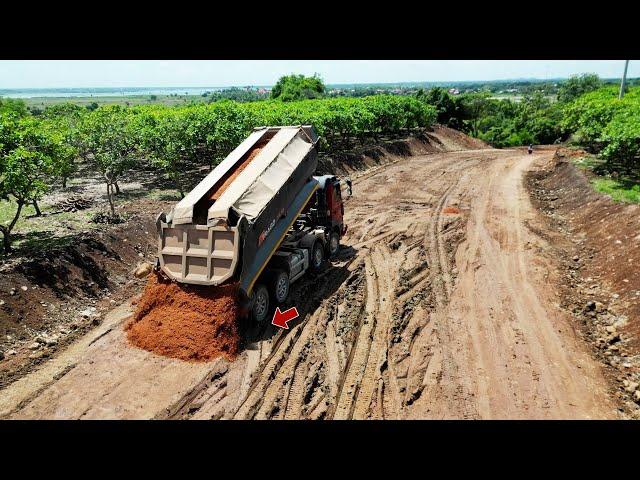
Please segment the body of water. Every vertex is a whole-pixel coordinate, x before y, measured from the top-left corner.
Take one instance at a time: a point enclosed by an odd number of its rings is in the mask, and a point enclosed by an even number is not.
[[[211,92],[223,90],[230,87],[155,87],[141,88],[130,87],[126,88],[70,88],[26,89],[0,89],[0,96],[14,98],[67,97],[105,97],[159,95],[201,95],[206,92]]]

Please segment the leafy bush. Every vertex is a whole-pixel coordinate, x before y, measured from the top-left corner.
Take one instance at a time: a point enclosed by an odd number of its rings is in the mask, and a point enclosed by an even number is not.
[[[571,76],[567,81],[562,83],[558,88],[558,101],[563,103],[570,102],[587,93],[599,89],[603,84],[603,83],[597,74],[588,74],[576,75]]]
[[[614,87],[607,87],[584,95],[564,107],[561,125],[563,131],[577,135],[581,144],[594,153],[599,153],[606,162],[606,166],[609,171],[621,170],[628,174],[639,171],[640,167],[640,87],[630,88],[628,93],[622,99],[618,99],[618,89]]]
[[[321,79],[317,74],[311,77],[306,77],[303,75],[297,75],[294,74],[281,77],[274,86],[271,92],[271,98],[287,102],[305,99],[321,98],[326,92],[325,86]]]
[[[65,143],[63,138],[57,131],[46,128],[36,117],[20,117],[13,111],[8,113],[0,113],[0,201],[13,201],[17,206],[14,216],[7,224],[0,224],[0,231],[3,235],[3,250],[8,253],[11,248],[11,233],[17,222],[24,206],[31,202],[39,214],[37,201],[48,191],[52,177],[60,176],[74,155],[73,149]]]
[[[600,138],[603,145],[605,145],[601,153],[602,158],[606,160],[609,165],[619,164],[622,170],[627,174],[640,173],[640,103],[629,106],[620,110],[606,126],[603,130]]]

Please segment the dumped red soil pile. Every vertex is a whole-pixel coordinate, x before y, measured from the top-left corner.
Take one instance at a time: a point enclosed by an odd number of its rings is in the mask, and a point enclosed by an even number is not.
[[[240,338],[236,321],[237,313],[236,292],[238,286],[234,284],[221,286],[216,288],[181,285],[164,278],[157,274],[152,274],[140,300],[133,318],[125,327],[129,341],[135,346],[160,355],[194,362],[207,361],[222,355],[231,360],[235,358],[239,350]]]
[[[448,214],[460,214],[460,210],[456,207],[455,207],[450,206],[443,209],[443,213]]]

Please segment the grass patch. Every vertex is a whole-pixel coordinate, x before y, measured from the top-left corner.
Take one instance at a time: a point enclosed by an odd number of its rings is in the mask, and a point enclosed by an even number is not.
[[[584,156],[582,157],[577,157],[572,159],[572,162],[577,166],[583,168],[592,170],[596,168],[604,163],[604,161],[594,156]]]
[[[618,180],[610,178],[601,177],[593,179],[591,182],[596,191],[609,195],[615,202],[640,203],[640,183],[629,180]]]
[[[640,180],[628,177],[616,178],[600,175],[591,179],[591,184],[596,191],[609,195],[615,202],[640,203]],[[572,158],[571,161],[577,166],[582,169],[589,170],[595,174],[598,175],[599,171],[605,163],[605,161],[594,156],[590,155]]]
[[[25,205],[11,235],[12,241],[12,246],[16,252],[42,249],[57,245],[60,237],[64,237],[79,231],[99,229],[104,227],[90,223],[90,218],[96,209],[90,209],[74,212],[51,212],[52,206],[41,202],[40,207],[43,213],[42,217],[35,217],[35,209],[31,204]],[[1,200],[0,205],[0,224],[7,225],[12,221],[17,209],[16,201]],[[0,259],[5,255],[0,246]]]
[[[179,201],[181,198],[180,194],[178,190],[172,189],[153,189],[149,190],[145,196],[150,199],[156,200],[167,201]]]
[[[0,224],[7,225],[12,221],[14,217],[17,210],[17,203],[11,199],[10,201],[2,200],[0,203]],[[20,218],[16,227],[20,227],[20,224],[24,222],[24,217],[32,215],[35,215],[35,208],[31,205],[25,205],[21,212]]]

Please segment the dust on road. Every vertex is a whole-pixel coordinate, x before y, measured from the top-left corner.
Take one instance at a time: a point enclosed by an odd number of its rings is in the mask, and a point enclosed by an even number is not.
[[[552,149],[529,155],[521,150],[493,150],[489,149],[414,156],[354,180],[354,196],[346,201],[345,212],[349,229],[341,252],[331,268],[298,284],[286,306],[298,306],[301,316],[287,333],[260,326],[248,333],[247,347],[233,363],[219,357],[211,363],[185,366],[177,360],[161,358],[128,346],[119,327],[95,340],[62,376],[23,396],[20,401],[0,403],[0,414],[14,418],[85,417],[208,418],[611,418],[616,416],[600,367],[574,333],[570,317],[558,307],[556,269],[544,241],[527,227],[537,221],[521,179],[525,171],[554,154]],[[0,393],[0,397],[18,388],[27,393],[27,377]],[[120,370],[112,367],[113,355],[120,359]],[[125,378],[134,370],[136,384]],[[74,408],[73,401],[87,408]]]

